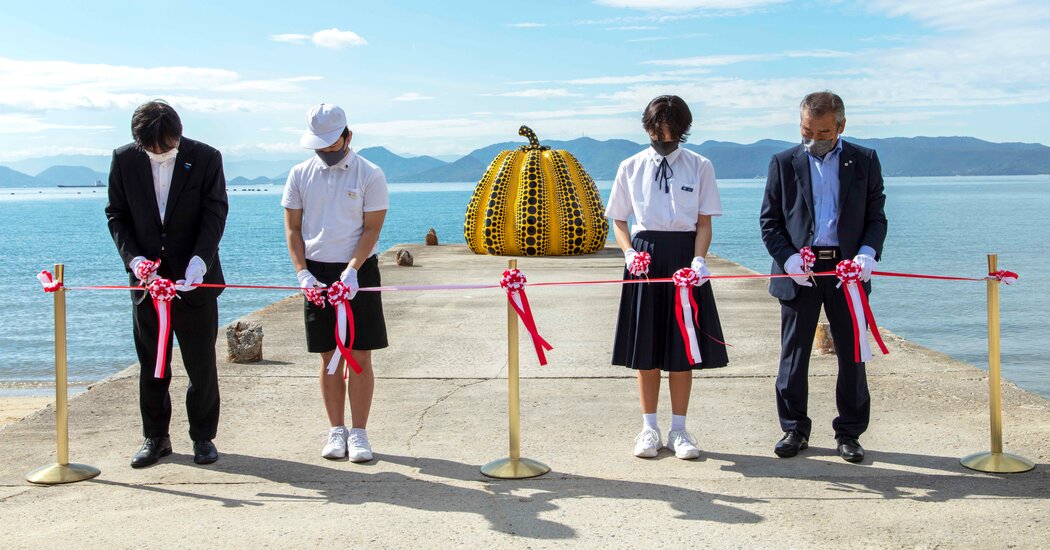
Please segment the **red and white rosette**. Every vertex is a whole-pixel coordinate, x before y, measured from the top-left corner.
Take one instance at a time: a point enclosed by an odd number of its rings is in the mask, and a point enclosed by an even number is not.
[[[698,322],[698,307],[692,292],[692,288],[700,285],[701,279],[697,273],[690,268],[682,268],[675,272],[672,279],[676,287],[675,302],[675,316],[682,336],[687,358],[691,365],[702,362],[701,354],[696,329]]]
[[[154,275],[158,270],[161,262],[160,258],[156,260],[143,260],[136,265],[135,272],[136,277],[146,285],[149,280],[150,276]]]
[[[306,299],[317,307],[324,308],[326,304],[326,302],[324,294],[325,288],[307,288],[303,290]]]
[[[998,270],[993,273],[990,273],[987,278],[997,280],[1007,285],[1011,285],[1017,281],[1019,277],[1017,273],[1005,270]]]
[[[544,339],[540,336],[524,289],[527,280],[519,269],[508,269],[503,272],[500,281],[500,285],[507,293],[509,303],[518,315],[531,338],[541,367],[548,364],[543,350],[551,351],[553,347]]]
[[[52,293],[64,287],[62,283],[53,280],[53,276],[48,270],[43,270],[36,276],[42,285],[44,293]]]
[[[171,335],[171,302],[176,296],[175,284],[169,279],[158,278],[148,285],[148,289],[158,316],[158,331],[156,359],[154,376],[158,379],[165,378],[166,366],[168,362],[167,352]]]
[[[333,354],[327,366],[328,375],[335,374],[338,368],[340,356],[346,360],[346,364],[358,374],[362,373],[362,368],[352,357],[351,349],[354,339],[354,324],[353,317],[349,302],[349,289],[342,281],[335,281],[327,290],[328,301],[336,310],[336,319],[335,338],[339,354]],[[348,378],[348,372],[344,371],[344,378]]]
[[[631,263],[627,268],[629,273],[634,276],[647,276],[651,262],[651,257],[649,253],[645,252],[636,252]]]
[[[802,261],[802,266],[805,273],[811,273],[816,261],[816,255],[809,246],[800,249],[799,254]]]
[[[882,339],[861,282],[862,267],[858,264],[848,259],[838,263],[836,267],[836,274],[840,281],[839,285],[843,288],[852,320],[854,341],[854,362],[868,362],[873,356],[867,337],[869,329],[883,354],[888,354],[889,352]]]

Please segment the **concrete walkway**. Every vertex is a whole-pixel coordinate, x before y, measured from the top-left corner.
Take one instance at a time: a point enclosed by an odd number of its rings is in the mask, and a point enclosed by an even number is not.
[[[538,367],[527,336],[522,339],[522,455],[549,463],[553,472],[533,480],[505,481],[482,477],[479,465],[507,454],[506,399],[506,300],[499,290],[384,294],[392,346],[376,354],[377,390],[369,430],[377,459],[367,464],[327,461],[319,457],[327,427],[318,389],[318,359],[303,352],[301,301],[292,297],[251,315],[265,326],[265,362],[251,365],[220,364],[223,415],[216,443],[222,456],[214,466],[195,467],[181,403],[186,381],[181,365],[174,367],[173,456],[148,469],[132,470],[127,461],[141,443],[135,367],[99,384],[71,400],[71,458],[102,469],[95,481],[41,488],[24,482],[24,473],[55,460],[52,410],[46,409],[0,431],[0,547],[25,548],[74,545],[84,548],[147,547],[482,547],[901,547],[1038,547],[1050,545],[1050,402],[1009,385],[1004,389],[1006,449],[1038,462],[1034,472],[1008,476],[984,475],[962,468],[958,457],[988,449],[987,379],[982,371],[889,335],[891,354],[869,364],[873,419],[863,441],[869,457],[857,466],[836,457],[830,424],[834,414],[834,357],[814,357],[809,395],[814,428],[811,448],[795,459],[776,459],[771,448],[780,435],[773,398],[780,311],[761,280],[713,282],[730,350],[731,367],[696,375],[689,423],[703,450],[699,461],[679,461],[666,451],[651,461],[630,454],[640,420],[633,373],[609,363],[618,286],[533,288],[528,291],[541,333],[554,345],[548,367]],[[384,284],[494,283],[506,265],[506,258],[475,256],[462,246],[409,246],[417,266],[396,268],[391,251],[382,256]],[[620,252],[609,250],[584,258],[520,258],[519,265],[531,282],[617,278],[621,272]],[[746,269],[719,259],[710,264],[715,274],[746,273]],[[659,419],[666,432],[670,413],[664,388]]]

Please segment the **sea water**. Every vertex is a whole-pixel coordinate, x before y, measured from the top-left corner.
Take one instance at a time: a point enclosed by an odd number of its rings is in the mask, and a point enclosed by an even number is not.
[[[1050,371],[1044,347],[1050,342],[1050,325],[1044,316],[1050,307],[1050,232],[1045,228],[1050,212],[1050,176],[1002,177],[887,178],[886,188],[889,231],[879,270],[978,277],[986,274],[986,253],[999,253],[999,267],[1020,273],[1018,284],[1001,288],[1003,376],[1050,398]],[[106,189],[0,190],[0,386],[53,380],[53,324],[51,298],[42,293],[34,274],[59,262],[65,263],[67,285],[126,284],[127,278],[107,228],[104,212]],[[878,278],[870,301],[879,324],[906,338],[983,368],[987,367],[985,283]],[[229,188],[230,209],[220,255],[228,283],[296,286],[295,274],[285,246],[279,186]],[[67,312],[70,381],[83,383],[99,380],[136,361],[131,336],[131,303],[127,291],[70,291]],[[434,227],[442,244],[462,244],[463,215],[474,184],[390,184],[390,207],[379,243],[380,251],[398,243],[421,242],[428,229]],[[771,261],[759,237],[758,214],[764,188],[763,180],[722,180],[719,184],[725,214],[714,221],[713,253],[760,272],[768,272]],[[222,325],[289,295],[288,291],[229,290],[220,296],[220,321]],[[612,182],[598,182],[604,199]]]

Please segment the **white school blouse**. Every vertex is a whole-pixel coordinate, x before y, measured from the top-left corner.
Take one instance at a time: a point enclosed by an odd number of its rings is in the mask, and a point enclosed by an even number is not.
[[[655,178],[663,157],[650,147],[623,161],[619,166],[607,204],[606,216],[613,220],[627,220],[633,216],[632,236],[643,230],[662,231],[696,231],[698,215],[721,216],[723,212],[712,163],[706,158],[690,150],[679,147],[666,158],[672,173],[668,181],[670,192],[665,192]]]

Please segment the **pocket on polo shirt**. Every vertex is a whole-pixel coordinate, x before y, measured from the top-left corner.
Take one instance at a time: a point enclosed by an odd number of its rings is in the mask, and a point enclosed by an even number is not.
[[[340,199],[340,204],[355,217],[359,217],[363,215],[363,195],[361,192],[360,188],[354,188],[350,189],[344,189]]]

